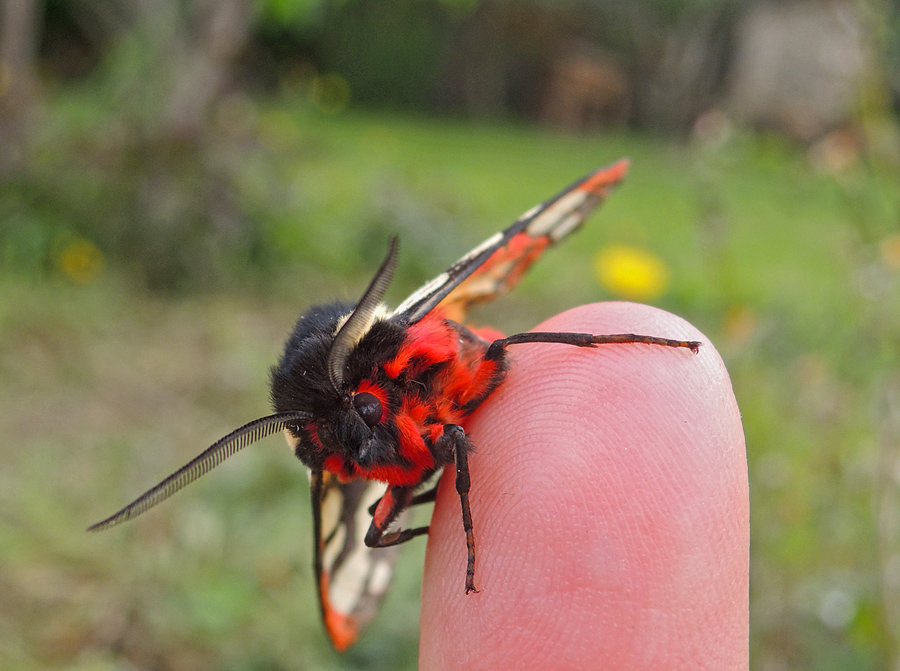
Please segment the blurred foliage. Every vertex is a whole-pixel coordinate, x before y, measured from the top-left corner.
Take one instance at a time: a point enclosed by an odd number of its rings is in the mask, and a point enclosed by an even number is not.
[[[261,0],[260,5],[260,21],[263,26],[269,22],[284,27],[306,27],[314,24],[319,18],[327,0]]]
[[[407,0],[387,4],[368,2],[364,0],[347,0],[343,2],[327,4],[318,40],[320,63],[325,70],[338,72],[347,79],[355,97],[369,104],[424,109],[433,106],[434,89],[441,57],[450,42],[450,33],[447,28],[451,21],[451,10],[439,1]]]
[[[657,69],[662,47],[690,35],[704,11],[715,17],[702,28],[715,34],[734,4],[728,0],[644,0],[638,3],[565,3],[444,0],[220,0],[214,3],[186,0],[160,10],[154,2],[49,0],[41,56],[51,77],[25,126],[33,131],[14,150],[0,156],[0,252],[4,265],[24,271],[58,266],[67,244],[76,239],[124,267],[138,283],[159,291],[197,290],[281,273],[283,227],[305,200],[317,197],[298,189],[287,175],[300,179],[302,163],[316,160],[320,146],[294,130],[278,129],[279,116],[261,114],[267,99],[323,114],[338,114],[351,106],[426,111],[441,109],[485,117],[535,117],[542,104],[542,85],[561,47],[593,39],[627,62],[647,95],[634,91],[633,121],[685,131],[707,98],[663,93],[671,72]],[[871,97],[869,119],[884,118],[887,104],[883,85]],[[892,120],[868,126],[868,134],[897,134]],[[302,261],[317,241],[310,238],[297,252]],[[98,263],[81,256],[86,272]],[[7,156],[17,156],[14,168],[6,169]],[[679,109],[674,99],[695,101]],[[54,87],[66,82],[66,90],[58,95]],[[255,268],[250,279],[242,271]]]
[[[31,147],[34,154],[28,172],[0,183],[0,240],[4,264],[22,270],[38,270],[52,263],[62,242],[73,235],[96,245],[105,255],[118,258],[151,288],[165,289],[216,284],[234,263],[247,264],[260,254],[260,234],[250,217],[239,215],[231,199],[242,192],[240,177],[189,141],[181,146],[162,139],[126,137],[135,126],[117,125],[105,107],[93,102],[87,107],[75,99],[71,109],[56,109],[42,137]]]

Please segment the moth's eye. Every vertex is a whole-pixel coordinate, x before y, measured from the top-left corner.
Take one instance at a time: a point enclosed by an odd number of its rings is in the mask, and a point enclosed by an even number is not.
[[[375,395],[367,392],[362,392],[353,396],[353,404],[355,409],[369,427],[374,427],[381,420],[383,413],[383,408],[381,403]]]

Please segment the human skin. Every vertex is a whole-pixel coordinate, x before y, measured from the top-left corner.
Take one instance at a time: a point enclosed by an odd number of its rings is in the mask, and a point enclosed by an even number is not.
[[[552,318],[534,330],[603,333],[634,333],[703,341],[700,351],[634,344],[602,345],[593,350],[549,343],[511,346],[511,369],[506,381],[465,424],[476,451],[470,455],[471,501],[477,552],[475,583],[480,592],[464,595],[466,551],[452,469],[443,476],[431,521],[422,593],[420,669],[430,671],[455,668],[529,671],[540,669],[692,669],[739,670],[748,668],[749,505],[746,457],[740,417],[728,375],[716,350],[694,327],[670,313],[631,303],[604,303],[580,307]]]

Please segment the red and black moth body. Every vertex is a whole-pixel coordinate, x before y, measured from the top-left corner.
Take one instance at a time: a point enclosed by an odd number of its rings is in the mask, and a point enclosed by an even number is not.
[[[404,528],[405,512],[413,504],[433,501],[435,490],[418,491],[434,474],[453,463],[468,554],[464,592],[475,592],[475,529],[469,507],[468,457],[473,448],[463,427],[466,418],[502,383],[509,369],[508,346],[527,342],[564,344],[589,348],[602,344],[635,343],[697,349],[700,343],[633,334],[526,333],[506,337],[489,330],[471,330],[460,323],[470,304],[489,299],[511,288],[546,248],[574,231],[625,175],[627,161],[594,172],[523,215],[507,229],[496,234],[392,310],[380,303],[392,276],[398,248],[394,238],[387,256],[357,306],[338,303],[313,307],[299,318],[270,380],[275,414],[253,421],[221,439],[194,460],[112,516],[92,526],[91,530],[107,528],[141,514],[248,444],[272,432],[283,431],[297,458],[309,468],[315,533],[315,565],[323,619],[335,647],[341,650],[351,644],[374,613],[391,580],[396,545],[428,531],[428,527]]]
[[[308,312],[299,320],[280,363],[272,372],[272,397],[276,412],[303,410],[316,419],[289,427],[298,458],[311,469],[328,471],[345,480],[357,478],[380,481],[397,486],[419,485],[454,459],[443,430],[446,425],[458,425],[502,381],[507,369],[506,350],[499,350],[494,358],[486,357],[490,342],[445,317],[438,308],[410,326],[397,319],[377,320],[350,353],[346,366],[344,389],[334,390],[322,365],[322,349],[350,309],[338,304]]]

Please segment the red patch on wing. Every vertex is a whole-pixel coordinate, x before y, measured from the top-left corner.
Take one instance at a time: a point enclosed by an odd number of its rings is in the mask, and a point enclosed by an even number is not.
[[[604,196],[608,195],[609,189],[613,187],[625,177],[630,165],[630,160],[623,159],[605,169],[597,172],[587,179],[584,183],[579,186],[579,190]]]
[[[541,256],[544,251],[552,242],[548,236],[535,237],[523,231],[513,236],[505,245],[498,249],[477,269],[442,301],[440,306],[450,318],[456,321],[462,321],[468,308],[472,304],[488,300],[512,288],[535,260]]]
[[[322,573],[320,577],[320,593],[322,597],[323,620],[327,631],[337,651],[342,652],[355,641],[359,633],[359,628],[357,618],[339,611],[333,608],[327,598],[329,583],[328,574]]]
[[[550,243],[550,239],[546,236],[534,237],[522,231],[511,238],[505,246],[494,253],[477,273],[482,274],[498,274],[495,266],[505,271],[503,275],[503,286],[510,286],[518,282],[522,274],[543,252]]]

